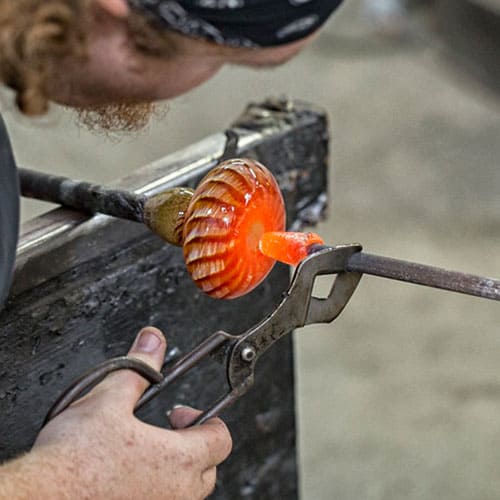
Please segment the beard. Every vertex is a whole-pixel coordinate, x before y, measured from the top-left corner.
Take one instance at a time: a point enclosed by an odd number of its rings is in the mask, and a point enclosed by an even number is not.
[[[144,130],[151,122],[153,118],[157,119],[163,117],[166,113],[167,109],[166,105],[161,105],[156,103],[146,102],[144,103],[114,103],[77,109],[77,124],[99,135],[118,135],[137,132]]]

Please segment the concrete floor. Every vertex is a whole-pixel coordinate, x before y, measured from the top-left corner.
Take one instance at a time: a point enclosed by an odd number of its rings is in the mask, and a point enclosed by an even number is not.
[[[191,94],[171,102],[169,115],[140,136],[113,143],[72,126],[72,116],[57,110],[35,125],[11,113],[6,113],[19,163],[98,181],[107,181],[225,127],[246,102],[277,94],[286,94],[318,103],[330,112],[332,137],[331,217],[317,230],[331,243],[360,241],[369,252],[487,275],[500,276],[500,102],[446,63],[436,45],[418,38],[389,44],[374,37],[371,25],[360,16],[358,0],[349,1],[313,46],[288,65],[272,71],[254,71],[232,68],[222,71],[217,78]],[[303,500],[414,499],[495,499],[500,497],[500,310],[497,303],[365,277],[347,309],[333,325],[302,330],[296,335],[299,431]],[[25,204],[25,218],[46,207]]]

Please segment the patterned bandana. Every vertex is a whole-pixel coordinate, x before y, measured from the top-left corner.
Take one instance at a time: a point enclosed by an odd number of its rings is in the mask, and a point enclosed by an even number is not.
[[[266,47],[286,44],[305,37],[319,28],[344,0],[175,0],[128,0],[132,7],[145,14],[160,25],[189,36],[203,38],[216,43],[236,47]]]

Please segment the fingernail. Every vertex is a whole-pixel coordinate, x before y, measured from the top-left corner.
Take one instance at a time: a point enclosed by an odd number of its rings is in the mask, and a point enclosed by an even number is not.
[[[153,352],[159,348],[161,344],[161,340],[158,335],[154,331],[147,329],[141,331],[137,339],[135,347],[138,351],[149,353]]]
[[[175,404],[171,409],[166,412],[166,415],[169,419],[174,410],[182,408],[186,408],[186,406],[181,404]]]

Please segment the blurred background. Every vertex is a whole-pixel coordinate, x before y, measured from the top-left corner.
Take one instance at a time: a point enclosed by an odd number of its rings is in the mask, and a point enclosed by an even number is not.
[[[41,120],[28,120],[15,113],[6,94],[2,94],[2,105],[19,164],[101,183],[117,178],[149,162],[225,128],[250,101],[283,94],[317,103],[329,112],[332,143],[329,217],[317,230],[330,243],[361,242],[369,252],[485,275],[500,276],[500,0],[439,0],[433,1],[347,0],[316,42],[293,61],[275,70],[226,69],[204,87],[169,103],[169,113],[137,136],[101,138],[76,126],[73,113],[55,108]],[[402,499],[495,499],[500,497],[500,308],[498,303],[400,284],[376,278],[364,277],[348,308],[333,325],[305,329],[296,334],[297,360],[297,392],[302,500]],[[24,221],[51,207],[31,202],[23,204]]]

